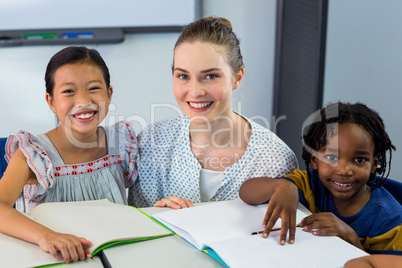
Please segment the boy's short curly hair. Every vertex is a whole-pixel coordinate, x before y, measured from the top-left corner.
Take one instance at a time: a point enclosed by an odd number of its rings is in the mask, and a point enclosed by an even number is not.
[[[305,123],[310,125],[306,133],[302,135],[303,148],[302,157],[305,162],[306,168],[309,167],[312,156],[311,151],[319,151],[325,147],[327,143],[327,136],[330,124],[339,123],[350,123],[358,125],[364,128],[371,135],[374,145],[374,156],[378,156],[379,162],[375,174],[371,174],[369,181],[376,182],[372,189],[380,187],[389,175],[392,157],[392,150],[396,150],[387,133],[382,119],[377,112],[369,108],[364,104],[358,102],[354,104],[339,102],[335,102],[328,105],[315,113],[308,118]],[[380,179],[375,178],[376,174],[381,175]],[[389,161],[387,161],[387,151],[389,151]]]

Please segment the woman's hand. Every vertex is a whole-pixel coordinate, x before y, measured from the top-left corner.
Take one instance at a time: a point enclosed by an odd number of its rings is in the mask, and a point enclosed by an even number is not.
[[[278,219],[281,218],[281,225],[280,244],[283,245],[286,243],[286,237],[289,230],[289,243],[293,244],[295,240],[296,224],[296,216],[299,198],[297,186],[291,182],[283,179],[277,179],[277,187],[270,200],[268,206],[263,222],[263,227],[265,229],[262,235],[264,237],[268,237],[268,236],[275,224]]]
[[[335,214],[328,212],[323,213],[316,213],[308,216],[303,219],[299,225],[305,231],[309,231],[313,230],[313,235],[329,235],[338,236],[348,242],[354,245],[359,248],[364,250],[362,245],[354,229],[334,215]]]
[[[169,196],[168,200],[164,198],[154,204],[154,207],[169,207],[174,209],[178,209],[185,208],[193,207],[191,200],[186,199],[174,196]]]
[[[51,254],[54,258],[59,259],[63,259],[67,264],[71,261],[75,262],[79,260],[83,260],[86,258],[93,258],[90,254],[85,251],[85,248],[91,246],[91,242],[83,238],[77,237],[73,235],[54,232],[50,232],[52,233],[47,234],[37,242],[42,250]]]

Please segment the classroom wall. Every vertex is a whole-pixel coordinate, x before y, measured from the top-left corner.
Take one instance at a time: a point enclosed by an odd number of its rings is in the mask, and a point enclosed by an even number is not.
[[[110,70],[111,80],[114,90],[110,111],[107,118],[103,123],[107,125],[120,120],[134,120],[137,133],[148,124],[180,114],[181,112],[177,105],[172,92],[172,84],[171,67],[173,55],[173,46],[180,33],[155,33],[151,34],[126,34],[124,43],[114,44],[93,45],[89,46],[98,50],[104,58]],[[232,104],[234,109],[268,127],[272,108],[274,51],[275,39],[276,0],[253,0],[253,7],[246,0],[204,0],[203,7],[205,16],[210,15],[224,16],[232,22],[234,30],[242,41],[241,46],[246,68],[245,77],[242,84],[233,94]],[[55,127],[55,118],[45,101],[44,72],[50,57],[65,46],[33,46],[29,47],[16,47],[0,48],[0,138],[24,129],[35,134],[45,132]]]
[[[387,131],[397,149],[393,156],[390,178],[396,179],[402,182],[402,170],[398,167],[402,161],[402,127],[399,109],[402,96],[402,70],[401,66],[402,58],[401,48],[402,44],[401,24],[402,20],[402,1],[398,0],[329,0],[327,44],[324,89],[324,104],[338,100],[353,102],[361,101],[378,112],[384,120]]]

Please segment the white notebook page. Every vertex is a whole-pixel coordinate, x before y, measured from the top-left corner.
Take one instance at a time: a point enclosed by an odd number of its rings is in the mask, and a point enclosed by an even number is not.
[[[309,232],[305,232],[300,228],[296,228],[296,242],[292,244],[279,245],[279,238],[280,232],[272,232],[268,238],[264,238],[260,235],[255,235],[234,239],[211,243],[211,248],[215,250],[230,268],[243,267],[251,267],[255,268],[262,267],[282,267],[286,268],[291,267],[305,268],[323,267],[327,268],[334,267],[343,267],[346,261],[355,258],[368,255],[367,253],[361,250],[339,238],[334,236],[316,236]]]
[[[201,249],[211,242],[247,236],[254,232],[263,230],[262,226],[262,222],[267,209],[267,204],[254,206],[246,204],[239,199],[228,201],[222,201],[211,204],[193,207],[187,209],[175,210],[154,214],[153,217],[160,221],[174,231],[180,235],[199,249]],[[298,209],[296,222],[298,223],[308,215]],[[279,219],[274,228],[281,227],[281,220]]]

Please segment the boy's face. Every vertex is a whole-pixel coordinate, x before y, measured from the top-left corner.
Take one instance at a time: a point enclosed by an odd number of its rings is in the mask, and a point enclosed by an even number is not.
[[[369,188],[366,184],[369,178],[370,173],[374,173],[378,164],[378,158],[374,156],[374,151],[375,147],[372,139],[369,133],[363,128],[355,124],[347,123],[342,124],[336,124],[330,125],[327,138],[327,145],[312,157],[311,162],[313,168],[318,170],[319,177],[323,184],[332,193],[334,203],[341,202],[345,202],[350,203],[367,201],[369,197]]]

